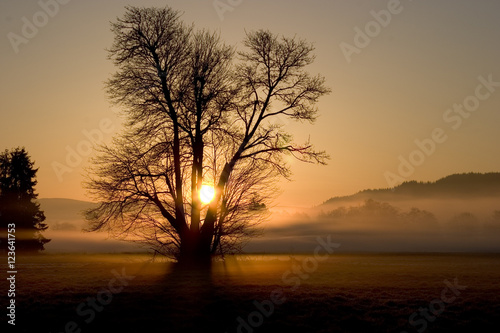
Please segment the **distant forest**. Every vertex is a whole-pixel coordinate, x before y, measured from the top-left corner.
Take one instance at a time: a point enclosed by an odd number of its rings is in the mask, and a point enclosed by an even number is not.
[[[419,230],[429,232],[433,231],[450,232],[474,235],[478,233],[500,232],[500,173],[466,173],[464,174],[454,174],[440,179],[434,182],[426,182],[408,181],[394,188],[365,190],[349,196],[331,198],[316,208],[319,210],[318,220],[331,226],[358,227],[391,230]]]
[[[436,217],[432,212],[414,207],[408,210],[402,210],[386,202],[380,202],[369,199],[361,205],[346,207],[342,206],[326,212],[321,212],[318,216],[319,220],[328,221],[331,223],[356,223],[356,221],[364,221],[375,226],[388,226],[430,230],[438,226],[452,228],[458,232],[473,233],[482,229],[500,228],[500,210],[496,210],[492,212],[489,218],[482,220],[470,212],[465,211],[456,214],[446,221],[438,221]]]
[[[367,189],[350,196],[334,197],[327,200],[322,204],[330,204],[346,200],[362,200],[371,199],[388,201],[408,198],[419,199],[438,197],[456,198],[500,196],[500,173],[495,172],[493,173],[474,173],[454,174],[440,179],[434,182],[423,182],[411,181],[405,182],[394,188],[378,189]]]

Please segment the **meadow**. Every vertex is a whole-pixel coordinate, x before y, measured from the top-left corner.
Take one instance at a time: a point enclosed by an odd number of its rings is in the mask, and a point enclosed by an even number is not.
[[[323,260],[312,260],[313,255],[253,255],[229,257],[223,262],[216,262],[211,271],[178,269],[171,262],[144,254],[49,254],[18,258],[16,305],[16,332],[265,332],[431,332],[484,331],[498,326],[500,307],[500,255],[470,254],[334,254]]]

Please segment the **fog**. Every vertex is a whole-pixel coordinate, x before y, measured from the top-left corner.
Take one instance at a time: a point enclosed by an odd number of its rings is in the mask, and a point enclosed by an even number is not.
[[[251,241],[246,247],[246,251],[281,252],[311,252],[317,244],[317,237],[329,235],[333,242],[340,243],[339,252],[500,252],[500,201],[498,197],[485,197],[470,200],[441,198],[421,199],[408,197],[403,200],[395,200],[390,203],[369,199],[362,201],[341,201],[312,209],[294,212],[276,211],[264,227],[264,237]]]
[[[87,226],[84,220],[83,211],[93,206],[93,203],[66,199],[40,199],[41,208],[44,212],[46,217],[46,222],[49,227],[43,234],[46,238],[51,239],[50,243],[45,244],[46,253],[109,253],[132,252],[144,251],[145,250],[132,243],[109,238],[107,233],[102,232],[92,233],[83,231]]]
[[[134,252],[141,252],[145,250],[133,243],[108,238],[107,233],[91,233],[75,230],[71,231],[52,230],[45,233],[45,237],[51,239],[51,241],[45,245],[46,252],[55,253],[111,253]]]
[[[439,198],[426,199],[407,197],[401,200],[381,201],[369,199],[361,200],[339,200],[334,203],[325,204],[309,209],[273,209],[268,221],[262,224],[263,236],[249,241],[244,247],[244,251],[250,253],[305,253],[313,251],[318,245],[317,237],[330,237],[332,242],[340,243],[339,252],[500,252],[500,201],[498,196],[471,199]],[[47,252],[99,253],[134,252],[146,250],[134,244],[109,238],[107,233],[90,233],[82,231],[85,225],[81,211],[93,205],[84,202],[55,199],[42,199],[42,207],[45,211],[49,228],[43,235],[52,240],[45,245]]]

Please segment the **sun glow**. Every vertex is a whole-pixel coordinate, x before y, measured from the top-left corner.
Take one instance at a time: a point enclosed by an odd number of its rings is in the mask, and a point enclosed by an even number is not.
[[[213,186],[207,185],[202,185],[201,189],[200,190],[200,198],[203,204],[207,204],[211,202],[213,199],[215,195],[215,190]]]

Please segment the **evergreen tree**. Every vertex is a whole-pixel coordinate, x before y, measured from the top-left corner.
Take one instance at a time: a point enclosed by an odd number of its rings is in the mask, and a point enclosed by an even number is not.
[[[34,188],[37,183],[35,179],[38,169],[34,169],[34,165],[24,148],[17,148],[10,151],[6,150],[0,154],[0,226],[2,237],[2,243],[6,242],[7,228],[8,224],[15,224],[16,250],[33,252],[35,251],[44,250],[44,244],[50,241],[43,236],[42,232],[48,228],[47,224],[43,223],[45,219],[44,213],[40,209],[40,205],[35,201],[38,195],[35,192]]]

